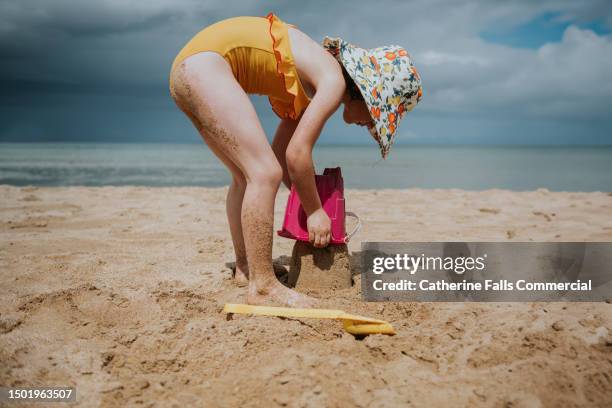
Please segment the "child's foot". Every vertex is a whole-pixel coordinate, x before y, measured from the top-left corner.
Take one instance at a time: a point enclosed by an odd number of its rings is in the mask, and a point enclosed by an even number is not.
[[[311,297],[288,288],[277,281],[268,284],[257,287],[254,282],[250,282],[247,297],[247,303],[254,305],[283,306],[299,308],[309,308],[316,307],[318,303],[317,299]]]
[[[243,287],[247,286],[249,281],[249,277],[248,266],[244,267],[240,267],[234,264],[235,265],[230,267],[232,275],[234,282],[238,287]],[[281,265],[273,264],[274,271],[277,278],[280,282],[286,284],[288,280],[288,272],[286,268]]]
[[[240,287],[244,287],[248,285],[249,280],[249,276],[248,267],[240,267],[236,264],[232,269],[232,277],[234,281],[235,284]]]

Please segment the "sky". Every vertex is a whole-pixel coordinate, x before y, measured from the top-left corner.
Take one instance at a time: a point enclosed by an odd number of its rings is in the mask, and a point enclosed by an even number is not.
[[[197,31],[221,19],[241,15],[265,16],[270,10],[320,42],[325,35],[337,36],[364,48],[399,43],[410,52],[420,73],[424,90],[423,100],[400,124],[396,144],[612,144],[612,3],[608,0],[498,1],[494,0],[344,1],[260,1],[158,0],[131,2],[120,0],[0,0],[0,141],[165,142],[201,142],[196,131],[171,100],[168,90],[169,67],[178,51]],[[375,144],[365,129],[344,124],[339,113],[329,120],[320,138],[320,144]],[[269,138],[278,122],[265,97],[255,95],[252,99]]]

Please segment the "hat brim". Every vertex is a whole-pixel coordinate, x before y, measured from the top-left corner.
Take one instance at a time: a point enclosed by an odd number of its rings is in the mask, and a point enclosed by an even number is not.
[[[404,50],[398,46],[381,47],[377,49],[369,50],[355,46],[339,38],[325,38],[324,45],[344,67],[362,95],[373,122],[374,126],[368,128],[369,133],[378,142],[383,160],[387,157],[395,138],[396,132],[400,122],[405,113],[413,108],[420,98],[420,80],[410,58]],[[397,61],[387,61],[382,59],[380,55],[396,55],[394,50],[401,50]],[[403,61],[400,57],[407,57]]]

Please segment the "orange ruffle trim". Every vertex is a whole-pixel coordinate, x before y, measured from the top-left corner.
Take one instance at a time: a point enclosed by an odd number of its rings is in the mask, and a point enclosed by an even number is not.
[[[302,88],[297,72],[290,45],[287,27],[287,25],[271,12],[266,17],[270,23],[269,31],[272,41],[274,54],[277,64],[277,72],[284,82],[287,95],[286,99],[280,99],[268,97],[273,110],[279,117],[297,120],[310,101]]]

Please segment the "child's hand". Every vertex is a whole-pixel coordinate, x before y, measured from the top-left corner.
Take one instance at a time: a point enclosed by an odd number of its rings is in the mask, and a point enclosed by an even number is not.
[[[307,219],[307,227],[309,234],[309,242],[315,246],[320,248],[325,247],[328,245],[331,239],[331,221],[329,217],[322,208],[320,208],[313,212]]]

